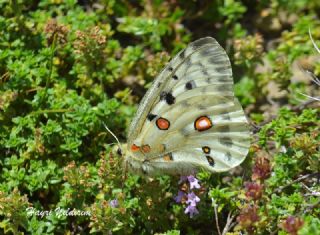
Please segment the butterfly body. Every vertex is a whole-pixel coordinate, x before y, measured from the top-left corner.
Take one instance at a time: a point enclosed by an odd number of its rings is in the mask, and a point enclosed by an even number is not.
[[[178,53],[160,73],[142,100],[130,127],[128,135],[128,141],[124,151],[126,165],[132,170],[138,173],[150,175],[168,174],[179,175],[185,175],[203,169],[212,172],[226,171],[238,165],[245,159],[250,145],[250,133],[246,118],[240,104],[234,95],[232,73],[229,58],[220,45],[213,38],[207,37],[193,42],[185,49]]]

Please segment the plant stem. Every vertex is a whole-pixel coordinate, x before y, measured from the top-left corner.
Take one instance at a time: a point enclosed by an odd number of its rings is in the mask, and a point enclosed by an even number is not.
[[[30,113],[34,115],[38,114],[51,113],[56,113],[71,112],[75,110],[71,109],[53,109],[51,110],[40,110]]]
[[[219,225],[218,216],[217,210],[217,206],[215,203],[214,208],[215,217],[216,227],[219,235],[221,235],[221,233]]]
[[[51,79],[53,67],[53,60],[56,47],[56,35],[55,33],[51,46],[51,52],[50,61],[49,70],[49,74],[46,81],[45,89],[46,93],[48,88],[49,88],[49,84]]]
[[[278,193],[282,192],[282,190],[290,186],[295,183],[302,181],[310,177],[320,176],[320,175],[319,171],[318,173],[312,173],[305,175],[302,176],[294,180],[286,185],[280,187],[275,190],[276,193]]]

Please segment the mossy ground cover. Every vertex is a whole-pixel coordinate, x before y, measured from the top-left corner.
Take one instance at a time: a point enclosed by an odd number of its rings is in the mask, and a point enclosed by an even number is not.
[[[51,0],[0,0],[0,220],[0,229],[7,234],[255,234],[320,234],[320,102],[305,96],[319,97],[320,87],[316,80],[320,73],[320,57],[309,35],[309,29],[316,44],[320,45],[320,3],[316,0],[282,1],[212,0],[198,1],[164,0],[149,1],[103,0],[99,1]],[[235,90],[252,125],[253,139],[249,154],[243,164],[230,172],[211,175],[205,172],[198,173],[195,177],[182,180],[177,177],[142,178],[130,173],[124,178],[121,158],[114,151],[114,138],[104,127],[104,122],[124,143],[129,125],[140,101],[156,75],[171,57],[190,42],[203,36],[213,36],[225,48],[231,59],[236,85]],[[192,189],[196,195],[198,212],[191,216],[186,210],[186,203],[178,192],[187,188]],[[68,212],[68,208],[90,214],[49,213],[59,209]]]

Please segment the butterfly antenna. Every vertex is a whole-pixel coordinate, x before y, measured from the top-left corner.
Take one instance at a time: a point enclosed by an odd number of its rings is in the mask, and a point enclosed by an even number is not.
[[[108,128],[104,122],[103,123],[103,124],[107,131],[116,139],[119,149],[121,150],[121,145],[118,139],[114,133]]]
[[[313,39],[311,32],[310,26],[309,28],[309,36],[315,49],[316,49],[319,54],[320,52],[320,50]]]
[[[117,143],[111,143],[114,144],[118,144],[118,146],[121,152],[122,152],[121,147],[120,141],[118,139],[114,133],[108,128],[104,122],[103,123],[103,124],[107,131],[116,139]],[[124,175],[121,185],[123,191],[124,188],[124,184],[127,178],[127,171],[128,165],[127,160],[125,163]]]

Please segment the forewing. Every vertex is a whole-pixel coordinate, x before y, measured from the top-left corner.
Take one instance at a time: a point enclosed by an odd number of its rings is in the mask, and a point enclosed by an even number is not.
[[[192,60],[198,61],[197,65],[195,64],[192,65],[194,76],[202,72],[206,73],[204,69],[198,67],[202,65],[201,60],[203,59],[202,56],[207,57],[211,54],[212,56],[219,55],[219,52],[214,52],[214,48],[220,47],[216,40],[210,37],[206,37],[189,44],[187,48],[179,52],[165,67],[159,74],[141,101],[138,109],[129,129],[127,141],[128,145],[132,145],[134,140],[136,139],[141,132],[143,125],[148,124],[144,122],[146,122],[148,114],[150,114],[150,110],[158,103],[161,92],[172,89],[173,85],[182,84],[182,82],[188,78],[186,73],[190,65]],[[229,69],[230,76],[225,78],[227,80],[232,83],[231,69]],[[229,67],[230,68],[230,64],[228,58],[223,58],[226,59]],[[216,79],[223,79],[220,77],[216,77]],[[205,76],[210,76],[210,73]]]

